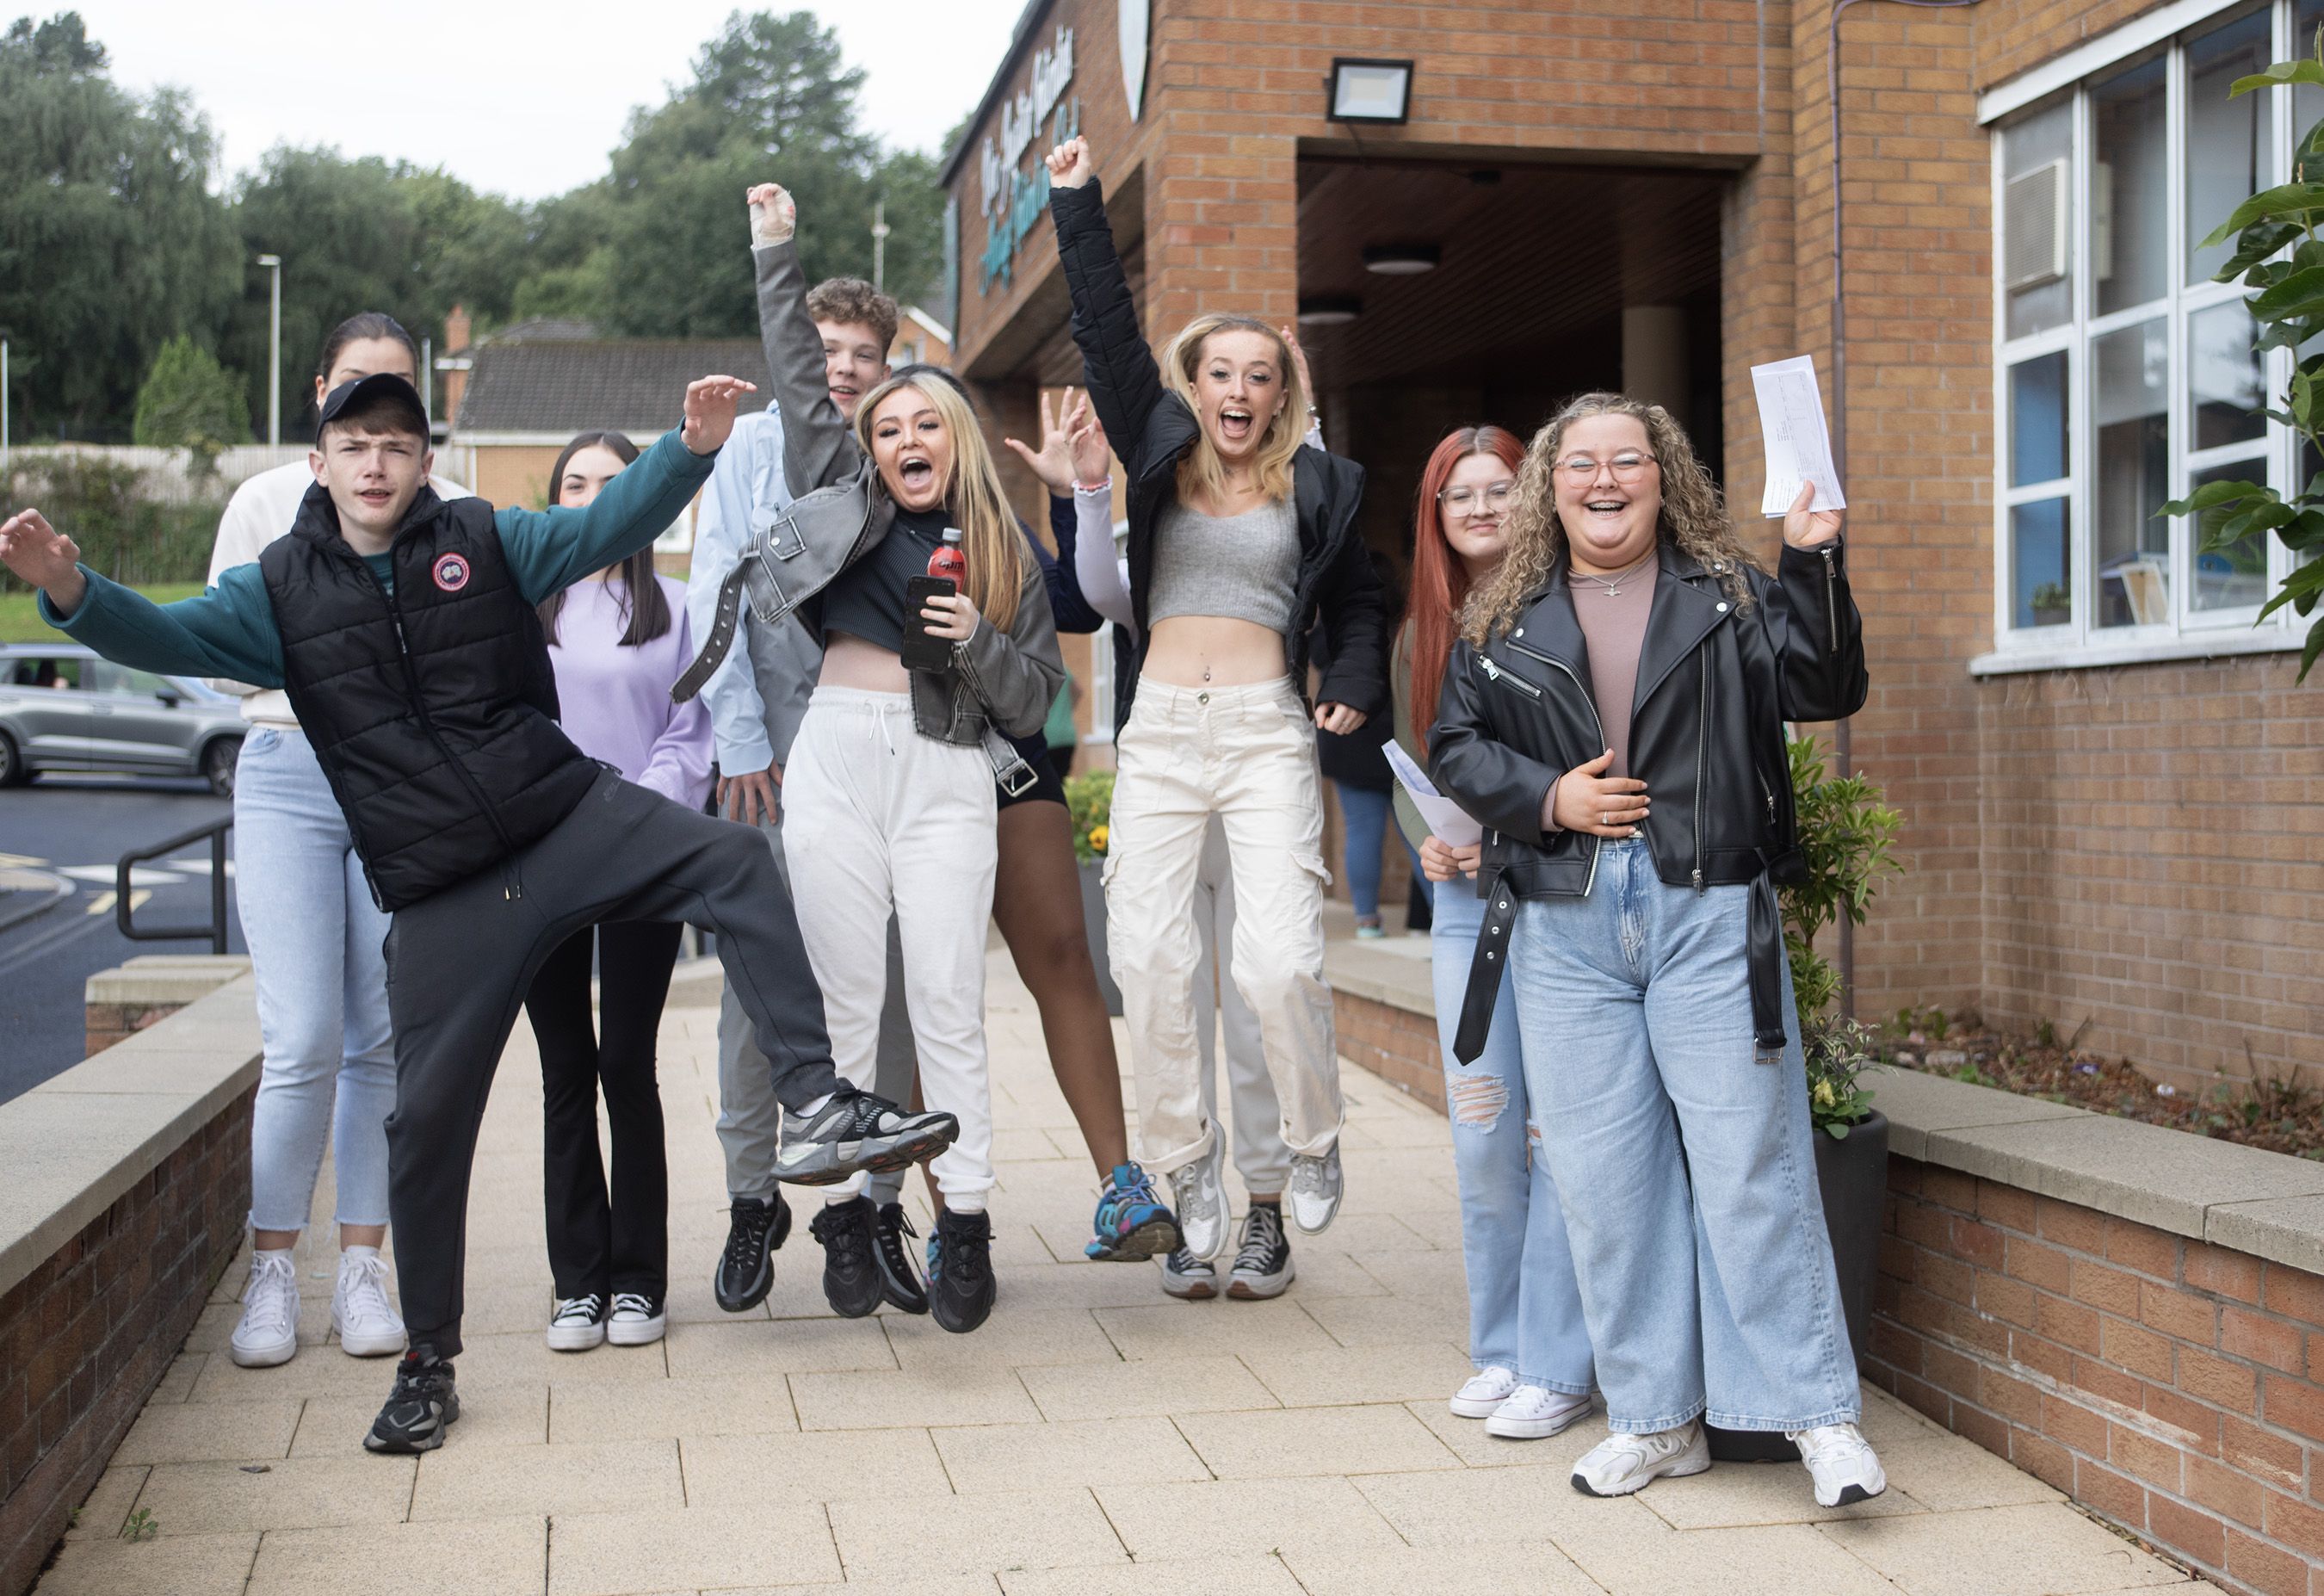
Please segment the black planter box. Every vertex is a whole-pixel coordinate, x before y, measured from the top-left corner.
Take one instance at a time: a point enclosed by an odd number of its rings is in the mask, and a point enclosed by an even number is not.
[[[1838,1140],[1820,1130],[1813,1131],[1820,1185],[1851,1348],[1859,1360],[1868,1343],[1871,1304],[1885,1207],[1889,1122],[1876,1110]],[[1720,1462],[1798,1462],[1798,1449],[1779,1432],[1733,1431],[1707,1425],[1711,1456]]]

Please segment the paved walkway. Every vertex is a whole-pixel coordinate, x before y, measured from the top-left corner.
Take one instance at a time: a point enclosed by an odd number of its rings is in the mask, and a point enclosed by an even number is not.
[[[468,1349],[458,1365],[464,1415],[445,1448],[420,1460],[373,1458],[357,1444],[390,1380],[387,1361],[349,1360],[327,1342],[330,1253],[301,1256],[303,1351],[285,1368],[244,1371],[224,1356],[239,1260],[81,1514],[41,1594],[497,1596],[752,1590],[1074,1596],[1579,1593],[1987,1596],[2200,1587],[2079,1514],[2047,1487],[1873,1393],[1866,1423],[1894,1481],[1880,1501],[1820,1512],[1796,1467],[1728,1467],[1617,1501],[1583,1499],[1567,1485],[1568,1465],[1602,1433],[1595,1421],[1541,1444],[1494,1442],[1443,1406],[1465,1373],[1465,1303],[1445,1122],[1351,1069],[1345,1212],[1324,1238],[1297,1241],[1298,1284],[1279,1302],[1178,1304],[1159,1295],[1153,1268],[1079,1261],[1093,1188],[1069,1113],[1048,1075],[1031,1004],[1000,956],[991,999],[1001,1184],[995,1195],[1001,1305],[980,1333],[955,1339],[923,1318],[829,1316],[802,1215],[766,1308],[739,1319],[715,1310],[707,1279],[725,1228],[715,1114],[715,1009],[672,1008],[663,1026],[663,1081],[672,1149],[673,1325],[664,1344],[564,1356],[545,1351],[537,1067],[529,1034],[512,1046],[489,1112],[470,1225]]]

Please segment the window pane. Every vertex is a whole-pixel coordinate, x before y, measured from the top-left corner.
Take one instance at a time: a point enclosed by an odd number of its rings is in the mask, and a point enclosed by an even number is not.
[[[2255,325],[2246,305],[2240,300],[2198,312],[2189,318],[2188,358],[2194,433],[2192,447],[2200,451],[2236,442],[2256,440],[2265,435],[2265,417],[2256,412],[2263,402],[2260,361],[2255,346]]]
[[[2090,248],[2098,315],[2125,309],[2162,297],[2168,287],[2166,58],[2157,58],[2129,69],[2092,89],[2094,167],[2091,183]]]
[[[2061,351],[2024,362],[2010,367],[2010,485],[2022,486],[2063,478],[2069,473],[2067,409],[2067,355]]]
[[[2072,241],[2076,234],[2070,219],[2071,102],[2067,99],[2009,128],[2002,134],[2005,190],[2002,278],[2006,300],[2007,337],[2021,337],[2060,325],[2071,316]]]
[[[2187,51],[2189,71],[2187,181],[2188,281],[2208,281],[2232,254],[2227,243],[2205,250],[2195,245],[2262,185],[2262,134],[2271,97],[2264,92],[2229,100],[2229,88],[2236,78],[2264,70],[2270,59],[2271,12],[2261,11],[2190,42]]]
[[[2190,607],[2200,611],[2255,607],[2266,595],[2267,552],[2264,537],[2255,534],[2220,549],[2204,548],[2201,528],[2189,527],[2195,544]],[[2265,484],[2266,462],[2255,457],[2248,460],[2213,466],[2190,475],[2190,491],[2213,481],[2244,480]]]
[[[2155,624],[2168,618],[2167,579],[2168,526],[2154,515],[2168,495],[2168,355],[2166,322],[2160,317],[2093,339],[2091,399],[2096,422],[2093,487],[2095,566],[2098,580],[2098,625]]]
[[[2012,625],[2021,628],[2065,624],[2070,621],[2070,554],[2068,538],[2068,501],[2062,497],[2015,506],[2011,509]]]

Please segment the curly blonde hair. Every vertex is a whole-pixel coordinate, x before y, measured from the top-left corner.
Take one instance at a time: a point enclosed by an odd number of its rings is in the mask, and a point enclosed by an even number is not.
[[[1506,553],[1498,568],[1472,591],[1462,612],[1462,636],[1480,648],[1489,636],[1507,631],[1567,559],[1568,540],[1556,513],[1554,471],[1566,429],[1580,420],[1600,415],[1623,415],[1641,422],[1660,467],[1661,505],[1657,520],[1657,543],[1674,547],[1717,576],[1738,610],[1748,608],[1752,601],[1746,571],[1756,567],[1727,514],[1721,494],[1695,454],[1684,432],[1665,409],[1618,393],[1594,391],[1570,401],[1535,434],[1518,471],[1506,526]]]

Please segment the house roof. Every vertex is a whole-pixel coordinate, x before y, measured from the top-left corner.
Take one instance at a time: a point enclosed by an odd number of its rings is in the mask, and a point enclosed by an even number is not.
[[[590,341],[601,339],[603,336],[598,324],[585,319],[548,318],[536,318],[519,321],[484,335],[476,341],[481,345],[493,343],[553,340],[565,341]]]
[[[587,429],[618,429],[643,438],[678,423],[685,388],[693,379],[721,372],[759,383],[758,392],[742,395],[739,407],[744,413],[765,409],[769,399],[762,347],[758,340],[612,340],[550,337],[503,337],[477,346],[454,429],[454,435],[529,433],[569,435]]]

